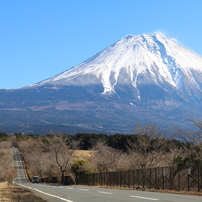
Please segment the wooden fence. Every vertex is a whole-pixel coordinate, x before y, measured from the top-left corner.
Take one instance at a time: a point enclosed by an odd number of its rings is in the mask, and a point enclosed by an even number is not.
[[[126,171],[110,172],[100,173],[81,175],[77,176],[76,180],[76,184],[82,185],[93,186],[99,186],[118,187],[122,188],[141,189],[161,189],[181,191],[191,191],[198,192],[202,191],[202,165],[196,165],[198,166],[169,167],[142,169],[132,170]],[[71,184],[71,183],[67,181],[66,184]]]

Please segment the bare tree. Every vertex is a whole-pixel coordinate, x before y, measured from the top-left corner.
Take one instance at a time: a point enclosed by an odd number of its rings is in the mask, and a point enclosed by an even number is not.
[[[119,150],[114,149],[110,147],[109,147],[105,141],[101,140],[97,140],[93,142],[93,145],[92,150],[97,151],[93,153],[93,161],[99,173],[100,172],[104,172],[113,171],[117,170],[118,165],[120,164],[121,158],[120,159],[122,152]]]
[[[61,183],[65,182],[64,181],[65,172],[68,171],[70,171],[71,161],[73,157],[72,157],[76,147],[79,143],[78,141],[75,141],[68,136],[57,134],[55,135],[53,135],[52,138],[49,138],[47,144],[51,151],[54,157],[55,162],[57,165],[60,171],[61,175]]]
[[[136,141],[134,141],[128,140],[128,158],[130,158],[129,162],[131,163],[131,167],[134,169],[135,168],[141,168],[154,167],[159,165],[162,166],[162,162],[165,162],[164,159],[166,155],[166,147],[167,139],[165,138],[165,134],[158,129],[155,125],[148,125],[144,127],[142,127],[138,124],[137,123],[134,132],[135,135],[136,133]]]
[[[10,168],[7,173],[7,178],[6,176],[8,186],[12,185],[13,181],[17,174],[17,170],[14,168]]]
[[[7,172],[8,170],[12,168],[12,160],[13,160],[12,156],[11,147],[11,143],[8,141],[3,141],[1,142],[0,143],[0,180],[6,180]]]
[[[191,119],[190,121],[191,121],[196,128],[195,130],[187,130],[181,129],[177,127],[173,127],[174,129],[172,132],[175,138],[176,137],[181,140],[181,146],[183,150],[183,153],[176,159],[176,163],[180,164],[178,165],[195,164],[201,164],[202,162],[202,120]]]
[[[26,141],[19,141],[18,144],[25,160],[28,170],[29,176],[37,175],[41,177],[57,177],[61,179],[61,182],[63,182],[65,173],[66,172],[70,170],[70,163],[75,149],[79,143],[79,141],[74,141],[70,136],[57,134],[53,134],[46,137],[44,137],[36,139],[30,138],[26,139]],[[60,173],[59,175],[57,174]]]
[[[23,157],[25,161],[26,165],[28,169],[28,173],[30,177],[34,175],[39,175],[37,176],[43,177],[44,174],[46,169],[45,162],[44,162],[47,155],[47,153],[43,151],[45,150],[44,148],[45,146],[41,140],[36,140],[32,138],[27,139],[29,140],[23,141],[19,141],[18,144]]]

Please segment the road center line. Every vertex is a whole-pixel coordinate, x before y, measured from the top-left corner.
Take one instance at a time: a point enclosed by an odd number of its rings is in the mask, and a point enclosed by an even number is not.
[[[90,191],[87,189],[78,189],[81,191]]]
[[[98,191],[99,193],[108,194],[112,194],[114,193],[108,192]]]
[[[138,196],[135,196],[131,195],[130,197],[138,198],[148,200],[155,200],[156,201],[160,199],[150,198]]]
[[[66,188],[68,189],[72,189],[74,188],[68,187]]]

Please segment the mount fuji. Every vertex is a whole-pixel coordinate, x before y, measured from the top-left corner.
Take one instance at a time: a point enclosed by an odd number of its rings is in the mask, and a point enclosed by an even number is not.
[[[82,63],[57,75],[38,83],[18,89],[6,90],[0,90],[0,118],[2,130],[10,128],[17,130],[8,132],[15,132],[40,133],[40,128],[45,127],[48,134],[51,127],[58,132],[74,133],[82,131],[116,133],[131,133],[135,122],[142,124],[154,124],[162,128],[168,128],[172,125],[183,127],[189,127],[190,123],[187,119],[195,117],[200,119],[202,116],[201,103],[202,105],[202,57],[180,44],[175,40],[167,37],[160,33],[145,35],[128,35]]]

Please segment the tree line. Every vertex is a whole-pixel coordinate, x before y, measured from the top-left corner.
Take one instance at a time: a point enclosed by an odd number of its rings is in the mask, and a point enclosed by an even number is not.
[[[57,177],[61,183],[64,179],[64,176],[70,176],[74,181],[76,174],[95,173],[119,171],[158,167],[191,165],[202,164],[202,137],[201,133],[202,129],[202,121],[193,121],[194,125],[196,126],[196,130],[191,131],[185,130],[181,130],[175,127],[171,134],[173,134],[172,138],[167,136],[154,125],[148,125],[143,127],[138,124],[137,123],[132,135],[118,134],[111,135],[103,134],[97,134],[79,133],[74,135],[62,134],[48,134],[44,136],[41,136],[37,134],[25,134],[17,133],[13,135],[8,135],[4,133],[0,133],[0,171],[2,170],[8,171],[12,164],[12,156],[10,147],[14,146],[19,148],[24,158],[29,176],[37,175],[40,177],[48,177],[46,178]],[[0,180],[6,179],[8,173],[1,171]],[[78,156],[78,151],[80,152]]]

